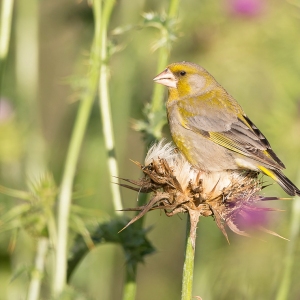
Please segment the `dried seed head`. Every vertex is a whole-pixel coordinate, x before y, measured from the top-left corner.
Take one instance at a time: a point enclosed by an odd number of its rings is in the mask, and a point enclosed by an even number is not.
[[[218,226],[226,237],[225,225],[238,234],[248,236],[248,234],[241,230],[236,221],[238,216],[246,219],[250,216],[251,212],[256,211],[277,210],[273,209],[261,208],[254,205],[258,201],[268,200],[271,198],[265,198],[259,195],[262,188],[262,183],[256,172],[250,171],[230,170],[210,173],[194,168],[183,156],[172,143],[167,143],[163,140],[150,148],[145,159],[145,165],[140,167],[146,176],[138,181],[125,179],[138,187],[129,187],[142,192],[149,192],[153,191],[154,195],[147,205],[133,209],[126,210],[137,210],[141,213],[133,219],[127,226],[134,222],[150,210],[157,209],[164,209],[167,215],[169,216],[182,212],[189,212],[190,215],[205,216],[213,216]],[[260,229],[272,234],[278,235],[261,227]],[[272,200],[279,199],[273,197]],[[128,187],[128,185],[122,185]]]

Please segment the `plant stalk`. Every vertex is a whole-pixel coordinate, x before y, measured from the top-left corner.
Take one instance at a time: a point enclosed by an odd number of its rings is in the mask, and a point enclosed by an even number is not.
[[[118,168],[115,151],[115,145],[111,112],[109,91],[108,68],[107,39],[107,28],[115,0],[106,0],[103,11],[101,25],[101,38],[102,42],[100,75],[99,84],[99,103],[102,120],[103,132],[105,145],[108,157],[107,161],[108,161],[109,178],[115,177],[119,176]],[[122,207],[120,189],[118,185],[111,182],[110,185],[114,207],[116,214],[121,215],[124,213],[121,211]]]
[[[35,260],[35,267],[33,271],[31,273],[31,279],[28,292],[27,299],[28,300],[36,300],[40,299],[40,292],[43,275],[44,271],[45,259],[47,254],[48,246],[48,239],[44,237],[40,238],[39,239],[37,245],[37,252]]]
[[[68,151],[61,185],[60,193],[58,199],[57,242],[53,287],[53,292],[54,296],[59,296],[65,287],[67,270],[67,255],[68,225],[71,202],[72,188],[79,154],[87,124],[95,97],[99,78],[101,42],[101,22],[101,0],[95,1],[93,3],[93,9],[95,24],[95,28],[93,44],[90,57],[90,69],[87,90],[88,90],[83,99],[81,99]]]
[[[170,3],[168,14],[169,18],[173,18],[177,17],[179,9],[179,4],[180,0],[172,0]]]
[[[124,286],[123,295],[123,300],[133,300],[135,299],[137,287],[136,286],[136,282],[137,264],[133,267],[128,265],[126,267],[126,278]],[[158,84],[154,85],[153,93],[151,99],[151,113],[158,113],[164,109],[163,102],[164,91],[164,87]],[[170,45],[160,48],[158,56],[157,73],[164,69],[168,62],[170,51]],[[168,18],[174,18],[178,13],[179,4],[179,0],[171,0],[169,5]],[[140,194],[139,201],[139,205],[144,205],[147,201],[147,194]],[[141,229],[143,226],[144,218],[142,218],[137,221]],[[156,134],[161,137],[161,127],[157,126],[160,132]],[[168,34],[166,30],[161,33],[164,35]]]
[[[1,18],[0,23],[1,21],[0,32],[0,59],[2,60],[6,58],[8,53],[10,38],[11,34],[11,27],[13,10],[14,0],[4,0],[2,1],[1,10]]]
[[[195,253],[196,231],[197,225],[199,217],[199,215],[193,215],[189,214],[187,218],[186,241],[185,257],[183,269],[182,287],[182,291],[181,300],[191,300],[192,298],[193,283],[194,261]]]
[[[285,300],[290,299],[289,294],[292,278],[292,271],[294,264],[296,245],[299,236],[300,230],[300,197],[296,196],[294,200],[293,199],[292,211],[290,231],[289,243],[287,244],[286,255],[284,259],[284,264],[281,281],[277,293],[276,300]],[[300,183],[300,172],[298,178],[298,187]]]
[[[126,268],[126,280],[124,285],[123,298],[121,299],[126,300],[131,300],[135,299],[136,295],[137,286],[136,283],[136,277],[137,265],[135,264],[134,266],[130,265],[127,265]]]
[[[159,84],[155,84],[152,96],[151,103],[151,108],[152,112],[156,112],[160,111],[164,109],[163,102],[164,91],[165,87]],[[168,44],[168,45],[159,49],[158,61],[157,68],[157,73],[161,72],[167,65],[170,53],[170,49],[171,45]],[[177,16],[179,7],[179,0],[171,0],[170,2],[168,14],[168,19],[174,18]],[[162,38],[166,38],[168,34],[167,30],[163,30],[162,33]]]
[[[40,74],[39,73],[39,8],[40,2],[37,0],[28,0],[26,1],[18,1],[16,7],[17,18],[16,19],[15,31],[16,43],[15,51],[16,63],[16,78],[18,94],[18,109],[23,117],[26,116],[24,120],[29,126],[28,135],[26,139],[26,145],[25,170],[29,177],[37,178],[47,170],[45,154],[46,147],[42,131],[38,97]]]
[[[13,12],[14,0],[3,0],[1,4],[1,9],[0,30],[0,96],[2,93],[2,82],[4,71],[4,65],[7,57],[9,46],[11,34],[11,30],[12,18]]]

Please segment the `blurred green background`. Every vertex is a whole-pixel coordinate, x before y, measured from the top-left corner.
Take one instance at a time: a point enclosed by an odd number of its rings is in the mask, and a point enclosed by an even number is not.
[[[300,2],[296,0],[181,0],[178,18],[178,37],[171,50],[169,62],[190,61],[202,65],[239,101],[246,113],[268,138],[273,148],[287,167],[286,175],[299,186],[300,178]],[[46,169],[53,173],[56,184],[60,183],[67,149],[77,109],[83,76],[87,71],[87,60],[93,34],[93,18],[91,9],[85,1],[40,1],[28,0],[15,2],[10,49],[3,79],[0,107],[0,182],[3,186],[26,191],[27,182],[33,175]],[[119,51],[112,56],[110,62],[110,92],[117,156],[121,177],[135,179],[142,175],[130,159],[143,162],[145,148],[141,133],[132,130],[133,119],[142,119],[144,105],[150,101],[154,83],[152,79],[157,73],[157,53],[150,50],[159,36],[158,29],[141,27],[143,12],[167,12],[169,1],[122,0],[116,2],[109,27],[109,38]],[[230,242],[229,246],[211,217],[199,221],[195,264],[194,293],[204,299],[275,299],[281,282],[289,243],[284,240],[256,232],[254,237],[249,239],[229,233]],[[138,268],[137,299],[180,299],[182,269],[184,256],[185,216],[168,217],[156,210],[146,216],[145,227],[151,227],[148,236],[158,251],[146,258],[145,263]],[[93,109],[85,137],[76,174],[74,190],[84,195],[75,200],[76,204],[89,208],[98,209],[114,216],[109,184],[116,179],[109,178],[98,105],[97,101]],[[120,247],[112,244],[97,246],[88,254],[73,275],[71,284],[82,299],[121,299],[125,268],[125,259]],[[33,266],[36,239],[20,228],[13,253],[8,250],[12,230],[0,234],[0,299],[25,299],[29,281],[28,271]],[[268,204],[285,212],[270,212],[266,217],[265,226],[285,237],[289,236],[292,217],[292,200]],[[296,240],[288,299],[300,299],[300,243]],[[19,204],[20,200],[0,194],[1,214]],[[122,189],[123,207],[135,207],[137,196],[135,192]],[[47,267],[54,263],[50,253],[47,261],[41,299],[50,299]],[[285,196],[284,192],[275,184],[263,191],[268,196]],[[133,24],[132,29],[120,35],[111,35],[112,29]],[[164,134],[169,140],[168,129],[165,125]]]

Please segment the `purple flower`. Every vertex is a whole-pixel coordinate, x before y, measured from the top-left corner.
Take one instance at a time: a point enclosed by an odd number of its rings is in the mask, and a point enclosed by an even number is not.
[[[244,208],[242,209],[237,217],[237,222],[241,227],[245,229],[248,228],[252,228],[267,225],[268,221],[267,214],[268,209],[260,208],[254,208],[254,207],[250,209],[249,208],[245,209]]]
[[[259,15],[262,11],[264,7],[264,1],[262,0],[230,0],[226,2],[228,2],[229,10],[231,13],[235,15],[248,16],[250,17]]]
[[[1,98],[0,99],[0,122],[5,122],[10,119],[13,114],[14,113],[13,108],[11,104],[8,99],[7,99],[3,97]]]

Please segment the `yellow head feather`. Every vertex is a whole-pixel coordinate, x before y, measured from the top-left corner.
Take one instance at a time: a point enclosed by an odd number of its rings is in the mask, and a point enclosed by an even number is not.
[[[179,63],[175,63],[171,64],[167,67],[170,70],[177,80],[177,88],[169,88],[169,92],[170,92],[168,101],[176,100],[176,99],[184,97],[188,95],[190,96],[194,94],[198,94],[210,88],[212,88],[218,85],[216,81],[205,69],[198,65],[188,62],[183,62]]]

